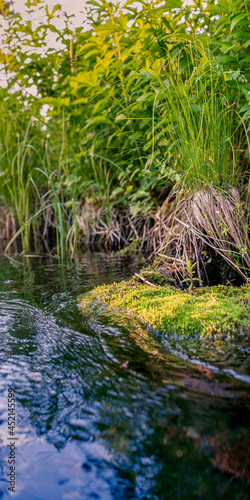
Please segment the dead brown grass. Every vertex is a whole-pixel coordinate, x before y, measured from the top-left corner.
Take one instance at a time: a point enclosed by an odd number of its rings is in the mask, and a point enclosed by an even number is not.
[[[0,205],[0,241],[5,245],[7,244],[16,233],[17,231],[16,219],[15,219],[13,211],[10,209],[8,210],[4,205]],[[17,252],[17,241],[15,244],[14,251]]]
[[[166,254],[165,258],[172,257],[174,265],[186,276],[185,270],[188,260],[197,265],[197,274],[201,282],[201,270],[199,266],[204,265],[202,257],[203,250],[209,247],[217,254],[221,257],[246,281],[248,281],[248,274],[250,267],[250,244],[247,224],[245,216],[245,208],[241,202],[238,190],[233,188],[225,192],[210,187],[209,189],[195,192],[189,200],[185,200],[180,203],[175,213],[173,213],[164,222],[165,236],[158,248],[158,254]]]
[[[130,244],[133,239],[141,239],[137,249],[142,249],[154,256],[160,255],[171,272],[180,280],[189,276],[187,269],[188,261],[196,265],[196,272],[200,281],[206,271],[202,255],[206,248],[210,248],[228,263],[247,282],[250,266],[250,244],[245,213],[246,208],[241,202],[238,190],[234,188],[230,189],[226,192],[210,187],[209,189],[195,192],[190,199],[180,195],[178,201],[175,194],[171,191],[163,205],[148,215],[138,213],[133,219],[128,210],[120,210],[116,208],[107,211],[103,208],[95,208],[89,205],[83,205],[78,220],[78,224],[84,235],[84,239],[87,244],[98,244],[110,250],[117,250]]]

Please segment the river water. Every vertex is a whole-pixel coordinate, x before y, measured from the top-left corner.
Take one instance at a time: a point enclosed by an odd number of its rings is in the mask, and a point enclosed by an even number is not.
[[[14,498],[18,500],[163,499],[250,500],[250,340],[247,334],[224,340],[176,337],[149,332],[141,325],[119,315],[107,313],[103,308],[80,312],[76,298],[97,285],[129,278],[137,268],[137,263],[101,254],[84,254],[74,263],[59,264],[55,259],[36,257],[15,261],[5,257],[0,257],[0,397],[1,467],[0,498]],[[8,395],[15,393],[15,428],[8,427]],[[8,490],[11,471],[15,492]],[[10,457],[14,460],[15,468],[11,470]]]

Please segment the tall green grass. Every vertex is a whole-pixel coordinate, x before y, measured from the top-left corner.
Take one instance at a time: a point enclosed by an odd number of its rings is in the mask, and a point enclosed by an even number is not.
[[[23,249],[27,252],[29,245],[30,233],[32,221],[31,216],[38,208],[34,194],[38,191],[34,179],[34,172],[36,161],[39,161],[39,153],[36,148],[36,135],[31,136],[32,122],[24,123],[23,116],[9,113],[4,108],[2,110],[0,121],[1,154],[0,158],[1,172],[1,198],[8,210],[12,210],[15,215],[19,227]]]
[[[209,62],[205,62],[204,65],[199,64],[201,57],[197,58],[197,51],[201,52],[200,48],[194,44],[185,50],[194,68],[188,79],[184,80],[177,64],[168,61],[168,68],[167,77],[164,81],[160,80],[161,86],[159,93],[161,100],[158,104],[164,110],[162,119],[153,124],[152,152],[158,142],[166,145],[167,158],[163,164],[167,173],[166,165],[171,164],[180,176],[181,184],[187,190],[205,189],[211,185],[218,188],[224,188],[236,186],[239,182],[242,173],[240,162],[242,155],[242,147],[247,146],[249,151],[249,142],[244,125],[238,112],[240,92],[233,102],[230,87],[227,83],[223,74],[217,72]],[[202,56],[204,60],[207,55],[203,52]]]
[[[74,188],[65,194],[63,189],[66,182],[70,186],[69,182],[70,172],[63,163],[63,152],[65,139],[62,140],[60,149],[56,140],[56,148],[48,147],[46,135],[47,131],[42,124],[37,125],[37,120],[28,117],[20,110],[14,114],[8,111],[2,102],[2,111],[0,121],[0,174],[1,178],[0,193],[1,204],[6,208],[7,212],[11,212],[16,220],[15,233],[9,242],[7,242],[6,251],[11,250],[13,243],[20,239],[21,244],[20,251],[28,252],[32,249],[37,251],[41,250],[41,244],[44,239],[49,239],[49,231],[51,227],[55,236],[57,254],[63,258],[67,250],[71,255],[74,251],[76,235],[75,227],[76,221],[76,204]]]

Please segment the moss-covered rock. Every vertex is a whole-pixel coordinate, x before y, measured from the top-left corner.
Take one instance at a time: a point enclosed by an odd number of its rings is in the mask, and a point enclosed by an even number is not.
[[[109,309],[123,312],[138,319],[153,328],[163,331],[189,334],[193,332],[206,336],[214,334],[219,335],[229,334],[238,331],[250,331],[250,286],[244,286],[237,288],[221,286],[195,289],[191,291],[183,291],[170,286],[149,286],[143,283],[138,283],[134,278],[127,282],[114,283],[110,285],[103,285],[96,288],[91,292],[92,297],[107,305]]]

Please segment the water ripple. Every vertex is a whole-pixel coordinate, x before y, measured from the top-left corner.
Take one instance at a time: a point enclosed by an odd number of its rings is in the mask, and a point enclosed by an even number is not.
[[[15,500],[94,499],[106,500],[195,498],[205,500],[213,498],[247,498],[248,490],[243,471],[249,470],[244,449],[250,441],[249,388],[249,342],[247,338],[236,339],[230,343],[159,336],[122,316],[95,310],[81,315],[77,305],[77,296],[99,283],[119,280],[129,276],[134,270],[132,262],[124,268],[124,261],[102,255],[93,257],[88,254],[76,264],[56,265],[52,262],[32,261],[29,266],[1,263],[0,305],[0,425],[2,444],[3,479],[0,483],[0,497],[8,498],[6,477],[7,399],[7,388],[14,387],[17,399],[18,439],[18,489]],[[223,461],[227,475],[221,472],[218,464]],[[233,469],[235,481],[231,480]]]

